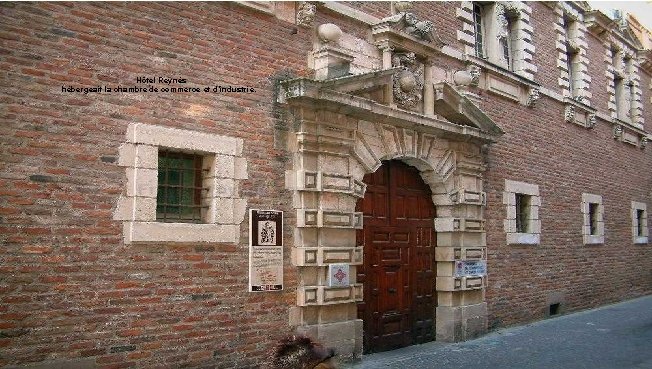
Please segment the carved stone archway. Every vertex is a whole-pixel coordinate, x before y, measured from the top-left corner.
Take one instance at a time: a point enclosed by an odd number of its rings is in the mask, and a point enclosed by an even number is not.
[[[447,84],[439,85],[434,101],[436,113],[463,123],[459,125],[437,117],[417,114],[355,95],[363,86],[366,96],[373,95],[373,89],[385,90],[393,81],[393,69],[329,81],[293,80],[282,84],[281,102],[288,104],[294,118],[295,134],[290,141],[290,150],[294,153],[292,168],[286,173],[287,187],[293,191],[293,204],[296,209],[296,223],[292,261],[298,268],[297,305],[291,311],[291,322],[299,332],[308,334],[337,350],[343,356],[356,357],[362,354],[362,321],[357,319],[356,302],[362,301],[362,285],[355,280],[356,266],[362,264],[362,247],[356,246],[356,229],[362,228],[362,214],[355,211],[356,202],[365,192],[364,175],[375,171],[384,159],[399,159],[419,169],[421,176],[431,189],[433,203],[437,209],[435,224],[437,243],[435,250],[437,304],[436,313],[436,340],[459,342],[486,332],[487,315],[484,293],[486,277],[455,276],[455,263],[466,260],[486,260],[486,239],[483,215],[485,200],[482,181],[484,162],[481,147],[501,131],[478,108]],[[350,264],[350,285],[343,287],[328,286],[328,265],[336,263]]]

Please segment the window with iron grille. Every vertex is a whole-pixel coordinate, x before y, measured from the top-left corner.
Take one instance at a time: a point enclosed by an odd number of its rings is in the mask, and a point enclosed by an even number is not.
[[[599,204],[595,203],[589,203],[589,209],[588,207],[589,213],[589,234],[592,235],[598,235],[598,210]]]
[[[156,217],[157,221],[163,222],[188,223],[202,223],[202,204],[203,190],[202,186],[203,174],[202,166],[203,156],[199,155],[163,150],[159,150],[158,159],[158,183]]]
[[[639,237],[643,237],[644,235],[644,231],[645,227],[644,223],[645,215],[645,210],[641,209],[636,209],[636,236]]]
[[[530,206],[530,196],[528,195],[518,193],[515,194],[516,206],[516,232],[521,233],[529,233]]]
[[[481,58],[485,58],[484,49],[484,40],[482,19],[483,7],[477,3],[473,3],[473,18],[475,38],[475,52],[476,56]]]

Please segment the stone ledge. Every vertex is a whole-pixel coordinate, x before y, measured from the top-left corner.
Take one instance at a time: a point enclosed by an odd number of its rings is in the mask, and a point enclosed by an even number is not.
[[[530,233],[506,233],[507,244],[528,245],[536,245],[540,244],[540,234]]]
[[[363,284],[353,284],[347,287],[310,286],[301,286],[297,288],[297,306],[318,306],[348,303],[359,302],[363,300]]]
[[[123,232],[126,244],[141,242],[195,242],[218,243],[238,243],[240,234],[240,225],[200,224],[178,223],[142,222],[125,222]]]
[[[127,142],[131,143],[142,144],[210,153],[237,156],[242,155],[242,139],[201,132],[181,129],[157,126],[140,123],[130,124],[127,133]]]
[[[326,247],[312,248],[296,247],[292,249],[292,259],[295,266],[324,266],[333,263],[347,263],[353,265],[359,265],[363,263],[363,247]]]

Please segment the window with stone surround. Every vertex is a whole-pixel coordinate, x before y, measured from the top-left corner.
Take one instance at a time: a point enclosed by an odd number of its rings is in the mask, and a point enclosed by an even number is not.
[[[633,243],[638,244],[648,244],[649,232],[647,214],[647,203],[632,201],[631,205],[632,235]]]
[[[537,67],[531,63],[535,49],[532,40],[533,27],[529,24],[531,9],[525,2],[472,2],[464,1],[457,12],[458,18],[463,21],[463,29],[458,32],[458,38],[465,46],[465,52],[523,76],[532,80]]]
[[[514,51],[517,47],[516,42],[516,32],[515,25],[517,21],[517,17],[506,14],[505,17],[504,33],[499,40],[499,46],[502,51],[502,58],[501,60],[509,71],[514,71]]]
[[[473,2],[472,12],[473,18],[473,25],[475,40],[475,55],[478,57],[483,58],[485,57],[484,44],[484,38],[485,40],[484,31],[483,21],[484,13],[484,6],[477,2]]]
[[[238,196],[240,181],[247,178],[247,163],[242,154],[243,139],[195,131],[135,123],[128,127],[126,142],[120,147],[118,164],[126,168],[127,184],[126,192],[119,198],[113,219],[123,221],[123,232],[125,243],[146,242],[238,242],[240,234],[240,223],[245,219],[246,201]]]
[[[609,83],[608,88],[610,100],[608,106],[612,117],[631,124],[642,129],[644,121],[642,111],[642,91],[640,85],[640,79],[637,62],[634,57],[634,52],[621,43],[613,43],[606,49],[607,55],[604,57],[607,62],[607,75]]]
[[[568,89],[570,94],[573,98],[579,95],[577,90],[578,84],[576,81],[579,75],[578,71],[579,63],[579,47],[575,41],[576,37],[577,22],[569,17],[567,14],[563,18],[563,23],[566,40],[566,49],[565,53],[568,76],[568,82],[569,84]]]
[[[583,239],[583,244],[604,244],[604,211],[603,207],[602,196],[593,194],[583,193],[582,196],[582,207],[581,207],[583,219],[582,231]]]
[[[522,182],[509,180],[505,180],[505,190],[503,193],[503,202],[506,206],[506,211],[507,217],[504,221],[504,227],[506,234],[507,244],[540,244],[541,223],[539,217],[539,209],[541,205],[541,201],[538,185]]]
[[[557,21],[555,27],[557,35],[557,39],[556,46],[559,51],[557,65],[560,71],[560,76],[557,84],[562,88],[563,95],[590,106],[590,99],[592,95],[588,88],[592,78],[588,75],[587,40],[587,28],[583,21],[583,12],[574,7],[572,4],[564,3],[557,3],[555,10],[557,17]]]

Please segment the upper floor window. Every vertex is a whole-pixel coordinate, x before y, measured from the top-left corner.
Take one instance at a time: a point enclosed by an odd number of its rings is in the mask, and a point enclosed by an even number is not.
[[[617,118],[622,120],[631,121],[635,114],[634,110],[635,92],[632,79],[633,67],[633,62],[631,58],[627,56],[623,57],[621,52],[615,50],[614,73],[614,94],[616,106],[616,114]]]
[[[463,2],[459,14],[464,23],[463,30],[457,32],[458,38],[464,45],[467,55],[472,55],[514,72],[524,77],[532,79],[537,69],[532,62],[535,50],[533,42],[533,28],[530,22],[531,7],[525,2]]]
[[[515,19],[504,14],[504,22],[501,37],[499,40],[500,50],[502,53],[502,61],[507,68],[508,69],[514,71],[514,61],[515,39],[516,39],[515,34],[516,33],[515,26]]]
[[[566,40],[566,49],[565,54],[566,64],[566,68],[568,72],[568,89],[571,97],[575,97],[579,96],[578,86],[579,70],[579,59],[580,51],[576,39],[576,31],[577,25],[575,21],[566,15],[563,18],[564,35]]]
[[[473,22],[475,37],[475,55],[481,58],[485,58],[484,43],[484,38],[485,40],[483,21],[484,6],[474,1],[472,10],[473,14]]]

